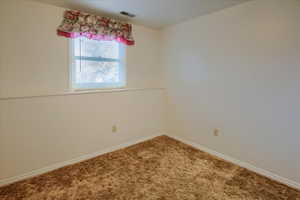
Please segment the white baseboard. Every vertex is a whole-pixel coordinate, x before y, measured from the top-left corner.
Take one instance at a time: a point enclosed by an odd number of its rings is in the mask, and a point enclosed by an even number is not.
[[[300,190],[300,184],[294,181],[275,174],[266,170],[256,167],[251,164],[239,160],[210,149],[204,146],[187,140],[177,136],[166,134],[156,134],[151,136],[143,137],[118,145],[102,150],[89,154],[83,155],[79,157],[66,161],[58,163],[39,169],[20,175],[0,180],[0,186],[8,185],[9,184],[26,179],[52,171],[59,168],[81,162],[101,155],[133,145],[153,138],[162,135],[166,135],[177,140],[189,145],[193,146],[193,147],[225,160],[247,169],[274,180],[287,185],[293,188]]]
[[[146,136],[148,137],[143,137],[118,145],[95,152],[88,154],[66,161],[54,164],[40,169],[34,170],[30,172],[12,177],[3,179],[0,179],[0,186],[2,186],[7,185],[12,183],[30,178],[36,176],[52,171],[59,168],[77,163],[96,157],[102,155],[106,153],[112,152],[135,144],[151,139],[158,136],[163,135],[161,134],[154,134],[156,135]]]
[[[164,135],[166,135],[177,140],[189,145],[195,148],[203,151],[220,158],[227,161],[235,164],[239,166],[247,169],[261,175],[269,178],[273,180],[289,186],[298,190],[300,190],[300,183],[294,181],[283,177],[273,173],[267,170],[259,168],[253,165],[243,161],[241,161],[232,157],[218,152],[208,148],[204,146],[187,140],[177,136],[166,134]]]

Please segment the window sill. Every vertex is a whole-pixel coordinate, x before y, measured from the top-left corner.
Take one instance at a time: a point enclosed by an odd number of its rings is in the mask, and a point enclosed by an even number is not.
[[[70,89],[70,93],[79,93],[94,92],[110,92],[123,90],[127,90],[130,88],[122,87],[116,87],[114,88],[76,88]]]

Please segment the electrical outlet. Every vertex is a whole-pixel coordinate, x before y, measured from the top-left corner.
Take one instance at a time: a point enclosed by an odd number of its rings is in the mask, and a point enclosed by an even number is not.
[[[112,127],[112,132],[115,133],[117,132],[117,127],[118,126],[114,125]]]
[[[215,128],[213,132],[214,137],[215,136],[219,136],[220,132],[220,129]]]

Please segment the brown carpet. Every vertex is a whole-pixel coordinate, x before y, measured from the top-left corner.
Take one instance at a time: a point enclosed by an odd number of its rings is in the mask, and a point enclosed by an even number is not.
[[[0,200],[36,200],[300,200],[300,191],[291,188],[263,177],[254,173],[200,151],[166,136],[162,136],[136,145],[94,158],[90,160],[56,170],[40,176],[16,183],[0,188]]]

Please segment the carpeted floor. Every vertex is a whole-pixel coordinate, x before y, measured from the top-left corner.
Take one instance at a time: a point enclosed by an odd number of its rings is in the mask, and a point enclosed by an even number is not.
[[[62,168],[43,175],[0,188],[0,200],[36,200],[300,200],[300,191],[295,190],[232,164],[224,161],[165,136],[162,136],[136,145],[94,158],[90,160]]]

